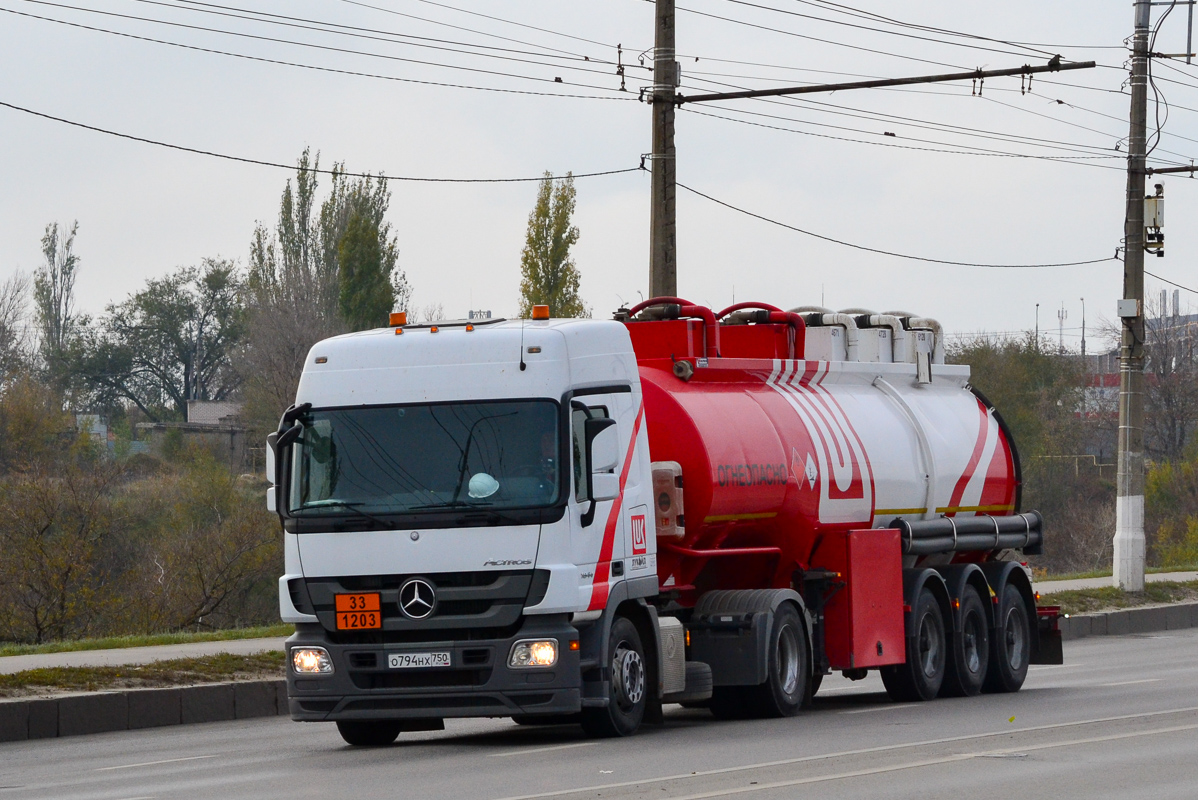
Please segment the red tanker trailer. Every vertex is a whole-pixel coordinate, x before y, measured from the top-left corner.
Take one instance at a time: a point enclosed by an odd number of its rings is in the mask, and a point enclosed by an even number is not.
[[[670,703],[708,706],[717,715],[791,715],[807,704],[831,670],[856,679],[877,668],[891,697],[908,700],[1019,690],[1030,663],[1061,662],[1056,609],[1037,609],[1022,553],[1039,553],[1043,535],[1040,515],[1021,511],[1019,455],[1001,416],[969,383],[969,367],[945,364],[939,324],[909,313],[740,304],[716,312],[678,298],[656,298],[605,320],[552,320],[541,306],[530,321],[455,321],[410,325],[398,314],[391,328],[330,339],[313,347],[293,406],[271,439],[272,502],[285,526],[286,573],[279,584],[282,615],[298,629],[290,641],[289,699],[295,720],[333,720],[351,743],[390,741],[401,731],[435,728],[445,716],[512,716],[524,724],[577,719],[594,735],[628,735]]]

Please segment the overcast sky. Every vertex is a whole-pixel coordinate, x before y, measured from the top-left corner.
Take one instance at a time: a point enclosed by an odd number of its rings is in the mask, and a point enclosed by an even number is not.
[[[513,177],[633,168],[650,148],[650,113],[636,93],[649,76],[636,57],[653,41],[653,4],[644,0],[443,0],[212,0],[221,6],[163,0],[0,0],[0,101],[97,127],[203,150],[291,165],[306,146],[354,170],[442,178]],[[935,259],[1006,264],[1071,262],[1113,256],[1123,230],[1125,163],[1115,148],[1128,133],[1123,41],[1133,25],[1130,2],[1011,0],[983,4],[925,0],[858,0],[853,8],[905,22],[1034,45],[1034,49],[887,24],[826,3],[797,0],[679,0],[677,36],[685,93],[922,74],[1044,63],[1051,52],[1102,66],[1035,79],[1025,95],[1019,78],[987,80],[979,98],[969,83],[898,90],[861,90],[799,99],[684,106],[677,116],[678,180],[726,203],[835,239]],[[273,226],[288,172],[128,141],[0,107],[0,279],[37,267],[45,224],[79,220],[80,304],[93,313],[176,267],[216,255],[245,261],[256,220]],[[1113,317],[1122,282],[1119,262],[1052,269],[981,269],[894,259],[821,241],[741,214],[678,190],[679,294],[718,308],[735,300],[906,310],[938,318],[954,333],[1030,330],[1040,303],[1040,327],[1056,334],[1059,305],[1067,308],[1066,344],[1078,346],[1083,295],[1092,346],[1098,316]],[[512,315],[517,303],[520,251],[536,184],[434,184],[394,181],[390,215],[417,307],[440,302],[451,317],[474,307]],[[578,180],[577,248],[584,298],[600,317],[647,290],[649,177],[644,172]],[[1174,62],[1156,67],[1157,84],[1170,106],[1154,161],[1184,163],[1198,153],[1198,67]],[[1147,260],[1150,271],[1198,289],[1198,183],[1168,178],[1167,257]],[[1186,12],[1179,8],[1163,25],[1155,50],[1179,54],[1185,47]],[[314,21],[318,31],[241,17],[250,10]],[[615,45],[623,44],[628,92],[619,93]],[[429,85],[419,81],[507,90],[503,92]]]

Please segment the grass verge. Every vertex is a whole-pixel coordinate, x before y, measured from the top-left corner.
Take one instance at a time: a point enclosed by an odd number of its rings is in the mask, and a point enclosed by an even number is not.
[[[1060,605],[1063,613],[1072,614],[1089,613],[1151,605],[1198,601],[1198,582],[1163,582],[1146,583],[1144,592],[1126,592],[1114,586],[1097,588],[1041,593],[1040,605]]]
[[[73,640],[33,644],[0,644],[0,657],[33,654],[111,649],[246,639],[290,636],[294,631],[294,625],[287,624],[269,626],[200,632],[184,632]]]
[[[278,651],[246,655],[221,654],[210,656],[155,662],[149,664],[95,667],[41,668],[0,676],[0,697],[16,697],[60,692],[113,690],[162,687],[242,680],[278,679],[284,677],[285,653]]]

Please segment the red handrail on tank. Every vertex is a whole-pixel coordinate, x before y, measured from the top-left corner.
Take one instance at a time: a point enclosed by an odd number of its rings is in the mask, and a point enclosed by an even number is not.
[[[704,342],[704,353],[709,358],[719,357],[719,328],[716,316],[709,307],[695,305],[679,297],[662,296],[649,299],[638,304],[628,311],[629,318],[648,307],[659,305],[679,305],[679,318],[696,318],[703,319],[705,323]]]
[[[805,351],[805,332],[806,324],[804,318],[796,313],[783,311],[773,305],[757,302],[749,301],[735,304],[724,309],[716,314],[717,319],[722,319],[733,312],[746,309],[754,309],[765,310],[769,312],[769,322],[774,323],[785,323],[791,327],[793,334],[790,357],[796,358]]]

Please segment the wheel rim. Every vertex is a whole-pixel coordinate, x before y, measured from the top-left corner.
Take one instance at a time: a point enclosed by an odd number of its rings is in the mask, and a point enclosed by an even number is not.
[[[628,710],[638,704],[644,696],[645,682],[645,672],[643,659],[637,651],[629,647],[627,642],[622,641],[617,647],[613,656],[612,669],[614,691],[618,705],[624,710]]]
[[[1021,624],[1021,619],[1016,608],[1011,608],[1007,611],[1004,628],[1004,635],[1007,663],[1014,672],[1021,669],[1023,665],[1026,637],[1025,626]]]
[[[939,671],[942,651],[940,629],[931,613],[925,613],[920,620],[919,640],[920,667],[927,678],[934,678]]]
[[[788,695],[794,695],[799,683],[799,649],[796,635],[792,626],[786,625],[780,632],[775,658],[775,669],[783,692]]]
[[[962,633],[962,639],[964,662],[967,671],[972,674],[976,674],[980,672],[982,664],[982,658],[980,650],[981,635],[979,621],[976,614],[969,614],[966,618]]]

